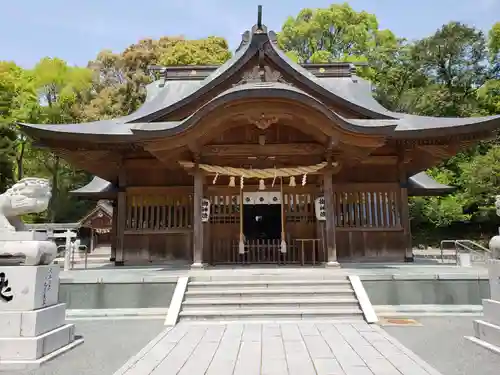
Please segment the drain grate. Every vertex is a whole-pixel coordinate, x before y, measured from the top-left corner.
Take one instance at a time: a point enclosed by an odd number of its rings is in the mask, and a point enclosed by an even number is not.
[[[381,318],[378,323],[382,326],[421,326],[423,325],[419,322],[413,319],[405,318]]]

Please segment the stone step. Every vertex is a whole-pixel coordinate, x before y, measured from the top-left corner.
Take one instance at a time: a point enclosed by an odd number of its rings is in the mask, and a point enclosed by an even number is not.
[[[352,288],[348,279],[340,279],[338,280],[254,280],[244,281],[240,280],[234,281],[193,281],[188,284],[188,289],[193,290],[204,289],[202,290],[224,289],[245,289],[249,288],[253,289],[274,288],[280,288],[285,289],[302,287],[327,289],[332,288]]]
[[[500,355],[500,347],[496,346],[472,336],[467,336],[464,338],[472,342],[477,345],[478,345],[487,350],[495,354]]]
[[[477,338],[495,346],[500,347],[500,326],[481,320],[475,320],[473,324],[476,338]]]
[[[493,300],[489,299],[484,299],[482,303],[483,304],[483,308],[484,320],[496,325],[500,326],[500,301]]]
[[[201,310],[226,309],[247,309],[260,310],[306,309],[321,309],[344,308],[351,308],[355,309],[359,307],[358,301],[354,299],[306,299],[296,300],[292,299],[288,300],[260,299],[233,299],[215,300],[197,299],[187,300],[182,303],[182,311]]]
[[[255,270],[255,273],[249,270],[240,269],[237,273],[233,272],[229,272],[211,273],[210,275],[202,274],[197,274],[194,270],[190,274],[190,282],[210,282],[233,281],[279,281],[312,280],[310,281],[346,280],[347,278],[346,274],[340,274],[322,269],[311,269],[303,268],[290,269],[282,268],[284,269],[270,270]]]
[[[271,297],[275,298],[286,295],[289,298],[296,298],[323,295],[321,296],[339,297],[344,296],[349,297],[354,296],[354,291],[350,288],[331,288],[327,289],[307,288],[298,287],[294,288],[254,288],[232,289],[215,289],[205,290],[207,289],[191,290],[189,287],[185,294],[186,298],[213,298],[217,299],[226,298],[233,298],[241,296],[252,297]]]
[[[247,304],[251,305],[256,304],[275,304],[279,305],[286,304],[336,304],[341,305],[358,304],[357,298],[351,297],[333,297],[319,295],[315,296],[299,297],[288,298],[284,297],[280,298],[275,298],[271,297],[267,298],[263,297],[248,297],[244,296],[240,297],[220,299],[188,298],[182,303],[185,305],[203,305],[207,304],[214,305],[234,305]]]
[[[359,320],[364,320],[362,310],[353,308],[333,308],[329,309],[269,309],[265,310],[247,309],[238,309],[234,310],[228,309],[199,310],[181,311],[179,316],[181,320],[250,320],[266,320],[270,319],[274,320],[278,319],[289,320],[312,319]]]

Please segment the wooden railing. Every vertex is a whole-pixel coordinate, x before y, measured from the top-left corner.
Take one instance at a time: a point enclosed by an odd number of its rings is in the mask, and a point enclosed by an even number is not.
[[[127,208],[126,231],[156,232],[163,232],[171,230],[184,230],[192,228],[193,217],[192,204],[192,195],[129,195],[127,198]]]
[[[402,227],[400,213],[401,202],[400,198],[399,187],[393,184],[375,184],[364,186],[361,184],[355,184],[351,185],[340,185],[338,191],[334,193],[334,201],[336,221],[337,228],[341,230],[364,229],[373,229],[388,230],[393,229],[400,230]]]
[[[211,255],[210,259],[212,264],[291,264],[302,265],[309,264],[314,265],[325,261],[325,255],[319,239],[313,239],[287,240],[286,254],[281,252],[281,239],[258,239],[245,241],[244,254],[239,254],[239,240],[219,239],[213,241],[211,245]]]

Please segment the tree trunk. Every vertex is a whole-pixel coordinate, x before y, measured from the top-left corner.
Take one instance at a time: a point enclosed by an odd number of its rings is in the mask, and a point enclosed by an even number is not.
[[[51,169],[52,177],[52,197],[50,201],[48,213],[48,217],[50,222],[55,222],[57,207],[58,200],[59,196],[58,178],[60,163],[60,158],[54,154],[54,163]]]
[[[20,145],[20,148],[19,153],[16,158],[17,168],[17,181],[21,180],[24,176],[24,170],[23,166],[24,160],[24,155],[26,144],[26,140],[23,140]]]

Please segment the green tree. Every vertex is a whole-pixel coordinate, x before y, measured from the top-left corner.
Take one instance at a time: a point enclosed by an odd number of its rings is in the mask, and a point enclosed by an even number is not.
[[[290,17],[284,24],[277,40],[289,57],[298,62],[368,61],[368,67],[357,70],[359,74],[373,83],[377,100],[386,107],[395,111],[432,116],[454,116],[461,117],[500,113],[500,23],[494,25],[487,35],[475,28],[456,22],[451,22],[443,26],[430,36],[413,42],[397,38],[390,30],[379,30],[376,16],[363,12],[356,12],[347,4],[333,4],[323,9],[304,9],[295,17]],[[460,223],[468,223],[470,230],[482,230],[485,217],[491,217],[492,196],[498,191],[498,149],[500,140],[498,136],[496,140],[482,142],[478,145],[457,155],[428,171],[439,182],[455,186],[458,190],[445,197],[420,197],[411,199],[412,224],[421,229],[446,231]],[[463,226],[452,235],[463,232]]]
[[[168,66],[185,65],[201,65],[222,64],[231,57],[227,42],[222,38],[217,37],[195,40],[188,40],[181,37],[163,37],[158,40],[145,39],[128,47],[121,53],[116,53],[106,50],[100,52],[95,60],[89,63],[89,67],[94,73],[93,87],[80,109],[79,117],[83,120],[93,120],[119,117],[130,113],[137,109],[145,100],[145,86],[155,78],[150,74],[148,67],[156,64]]]
[[[89,69],[69,66],[62,60],[55,58],[43,58],[35,67],[32,72],[33,76],[33,82],[40,103],[39,122],[49,124],[60,124],[77,122],[78,113],[75,109],[75,104],[82,100],[82,94],[88,91],[92,83],[92,73]],[[52,198],[47,213],[48,220],[54,222],[58,217],[58,211],[64,208],[63,203],[67,194],[66,186],[71,185],[71,181],[68,177],[67,169],[73,169],[57,155],[46,150],[30,149],[30,158],[35,158],[38,162],[34,171],[38,175],[46,176],[51,179],[52,189]]]
[[[433,35],[417,42],[413,49],[414,58],[422,72],[429,79],[429,84],[416,108],[418,113],[439,116],[457,116],[462,117],[483,114],[477,98],[477,90],[481,87],[491,78],[492,68],[488,61],[489,57],[486,38],[483,32],[458,22],[452,22],[443,26]]]
[[[369,60],[376,51],[393,46],[398,42],[393,33],[388,30],[379,30],[376,16],[366,12],[357,12],[347,3],[333,4],[326,8],[311,9],[307,8],[300,11],[297,17],[289,17],[283,25],[278,37],[279,46],[295,61],[302,63],[324,63],[338,61],[361,62]]]
[[[16,122],[21,121],[32,122],[30,121],[38,118],[38,100],[32,84],[32,77],[29,72],[21,68],[12,62],[0,62],[0,164],[2,169],[1,178],[0,189],[4,189],[14,181],[23,177],[23,158],[27,140],[17,129]]]
[[[2,62],[0,65],[0,190],[4,190],[14,181],[15,175],[14,169],[15,163],[15,146],[16,134],[12,126],[12,109],[15,98],[15,82],[12,74],[15,64]]]

